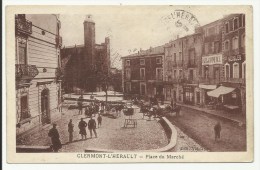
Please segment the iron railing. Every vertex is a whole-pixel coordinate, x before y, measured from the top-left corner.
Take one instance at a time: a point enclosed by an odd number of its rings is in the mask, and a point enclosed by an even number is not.
[[[16,70],[15,74],[16,72],[16,79],[32,79],[39,74],[39,72],[36,66],[34,65],[20,64],[16,64],[15,67],[16,67],[15,72]]]
[[[15,20],[15,24],[16,32],[21,32],[27,34],[32,34],[32,22],[22,18],[16,18]]]

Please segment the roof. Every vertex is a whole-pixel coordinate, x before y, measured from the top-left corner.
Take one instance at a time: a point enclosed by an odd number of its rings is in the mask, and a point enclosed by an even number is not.
[[[166,43],[165,45],[155,47],[145,50],[141,50],[137,53],[125,56],[121,57],[123,58],[132,57],[143,56],[148,55],[152,55],[163,54],[164,52],[164,48],[166,47]]]

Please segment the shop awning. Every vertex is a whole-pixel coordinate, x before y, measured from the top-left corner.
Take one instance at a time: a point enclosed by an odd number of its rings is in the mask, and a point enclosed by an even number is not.
[[[213,90],[217,88],[217,85],[209,85],[201,84],[200,83],[199,88],[210,90]]]
[[[234,88],[222,86],[218,87],[217,89],[207,92],[208,96],[214,97],[218,98],[221,94],[222,95],[230,93],[236,89]]]

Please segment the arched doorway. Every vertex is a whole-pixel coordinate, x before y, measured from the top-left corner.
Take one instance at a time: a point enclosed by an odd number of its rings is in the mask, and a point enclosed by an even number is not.
[[[46,124],[50,123],[50,112],[49,103],[50,105],[49,98],[49,89],[44,89],[41,93],[41,110],[42,118],[41,116],[42,124]]]

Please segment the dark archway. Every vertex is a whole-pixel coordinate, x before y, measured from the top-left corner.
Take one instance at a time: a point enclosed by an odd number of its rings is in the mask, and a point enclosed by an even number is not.
[[[50,117],[50,108],[49,89],[45,88],[47,89],[42,90],[41,95],[41,112],[42,118],[41,116],[42,124],[47,124],[51,122]]]

